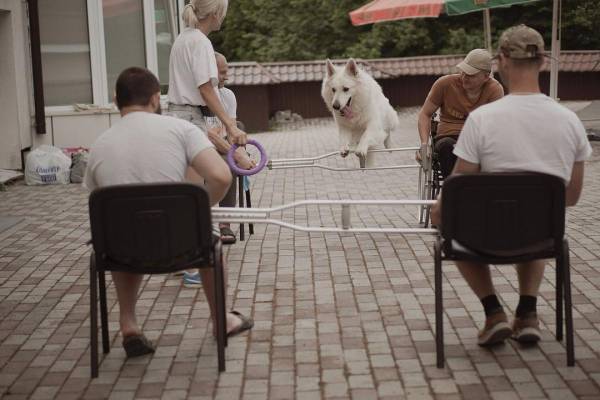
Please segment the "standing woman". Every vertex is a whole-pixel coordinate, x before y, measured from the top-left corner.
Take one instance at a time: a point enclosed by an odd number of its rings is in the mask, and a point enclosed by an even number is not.
[[[168,99],[169,103],[168,111],[173,115],[191,122],[205,131],[212,126],[207,126],[207,117],[216,116],[226,131],[230,142],[240,145],[245,145],[247,141],[247,134],[238,128],[235,119],[230,117],[224,109],[217,91],[218,83],[218,70],[213,47],[207,36],[211,32],[219,30],[227,12],[228,0],[193,0],[184,7],[182,17],[186,27],[175,40],[170,54]]]

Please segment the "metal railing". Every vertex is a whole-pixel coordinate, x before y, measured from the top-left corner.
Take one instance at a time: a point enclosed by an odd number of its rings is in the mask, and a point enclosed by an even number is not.
[[[396,228],[362,227],[352,228],[350,206],[374,205],[381,206],[430,206],[435,202],[431,200],[304,200],[269,208],[222,208],[216,207],[212,209],[212,217],[214,222],[242,223],[263,223],[276,225],[298,231],[321,233],[378,233],[401,234],[437,234],[438,230],[434,228]],[[341,227],[320,227],[299,225],[271,217],[271,214],[302,206],[312,206],[315,205],[326,206],[335,205],[341,205]]]

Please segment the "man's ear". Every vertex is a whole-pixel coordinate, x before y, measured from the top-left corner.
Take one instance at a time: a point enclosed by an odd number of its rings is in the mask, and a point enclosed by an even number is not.
[[[352,58],[350,58],[347,63],[345,67],[345,72],[351,76],[356,77],[358,74],[359,70],[357,65],[354,59]]]
[[[326,62],[326,69],[327,77],[330,77],[334,75],[336,70],[335,71],[335,67],[329,59],[327,59]]]
[[[151,103],[153,107],[153,109],[157,109],[160,104],[160,92],[161,91],[157,92],[151,97]]]

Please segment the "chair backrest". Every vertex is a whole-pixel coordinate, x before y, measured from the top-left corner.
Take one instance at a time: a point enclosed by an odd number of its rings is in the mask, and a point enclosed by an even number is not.
[[[89,207],[92,244],[97,257],[99,269],[126,271],[140,273],[163,273],[178,270],[210,261],[212,237],[211,209],[207,192],[201,186],[185,183],[158,183],[156,184],[135,184],[108,186],[92,191],[89,200]]]
[[[449,176],[444,182],[442,198],[442,217],[441,234],[444,240],[445,252],[451,251],[451,244],[453,240],[470,249],[486,255],[504,257],[517,256],[558,246],[562,243],[565,227],[565,184],[559,177],[542,174],[528,173],[480,173]]]

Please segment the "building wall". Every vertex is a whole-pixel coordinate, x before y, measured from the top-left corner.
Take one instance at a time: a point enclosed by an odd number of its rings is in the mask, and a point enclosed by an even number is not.
[[[278,111],[289,110],[300,115],[304,118],[312,118],[325,117],[330,115],[321,96],[321,82],[305,82],[283,83],[269,86],[269,105],[270,117]]]
[[[330,115],[321,97],[321,82],[293,82],[270,85],[240,86],[230,87],[236,94],[238,102],[238,118],[244,122],[249,132],[267,131],[269,124],[269,120],[277,111],[289,110],[300,115],[304,118],[326,117]],[[392,79],[378,80],[393,107],[409,107],[422,105],[432,85],[438,76],[421,75],[423,76],[405,76]],[[600,98],[600,72],[562,72],[559,76],[559,96],[561,100],[590,100]],[[548,94],[549,82],[549,72],[543,72],[540,77],[540,83],[543,91]]]
[[[237,101],[237,119],[243,122],[248,132],[258,132],[268,130],[268,122],[270,113],[269,108],[269,93],[268,86],[264,85],[256,85],[252,86],[230,86],[229,88],[235,93]]]

